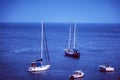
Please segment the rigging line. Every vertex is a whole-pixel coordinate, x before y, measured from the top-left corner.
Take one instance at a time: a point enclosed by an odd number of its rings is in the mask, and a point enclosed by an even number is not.
[[[70,50],[71,46],[71,22],[70,24],[69,28],[69,32],[68,36],[69,34],[68,39],[68,47]]]
[[[49,52],[48,49],[46,36],[45,30],[45,26],[44,29],[44,45],[46,49],[45,48],[47,62],[50,64]]]
[[[43,54],[42,56],[43,52],[43,28],[44,24],[43,26],[43,21],[42,19],[41,28],[41,50],[40,57],[42,60],[43,56]]]
[[[43,44],[44,44],[44,53],[45,63],[47,63],[47,52],[45,44],[45,40]]]
[[[75,42],[76,44],[75,40],[76,42],[75,38],[76,40],[76,21],[75,19],[74,28],[74,40],[73,47],[74,49],[76,47]]]

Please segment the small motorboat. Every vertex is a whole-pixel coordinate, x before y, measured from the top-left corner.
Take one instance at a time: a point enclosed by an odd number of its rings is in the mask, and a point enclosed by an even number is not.
[[[100,70],[100,71],[109,72],[110,72],[114,71],[114,68],[107,64],[108,65],[101,65],[99,66]]]
[[[69,76],[69,79],[72,80],[81,78],[85,75],[84,74],[81,70],[76,70],[73,74]]]

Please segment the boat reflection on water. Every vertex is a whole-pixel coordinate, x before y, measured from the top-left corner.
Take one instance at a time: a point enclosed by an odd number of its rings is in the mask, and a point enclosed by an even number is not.
[[[83,78],[79,78],[77,79],[68,79],[71,80],[83,80]]]
[[[30,74],[45,74],[50,70],[45,70],[47,71],[31,71]]]

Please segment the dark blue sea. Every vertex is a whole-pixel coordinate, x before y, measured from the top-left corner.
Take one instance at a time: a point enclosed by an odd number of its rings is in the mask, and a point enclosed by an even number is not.
[[[68,30],[69,24],[67,23],[45,23],[45,29],[48,45],[50,58],[51,66],[49,70],[36,73],[28,72],[28,68],[30,64],[33,60],[39,59],[40,55],[40,46],[41,28],[41,24],[39,23],[0,23],[0,80],[69,80],[68,76],[74,72],[76,70],[82,70],[85,74],[85,76],[81,79],[79,80],[120,80],[120,28],[120,24],[99,24],[95,23],[95,24],[90,23],[86,24],[81,23],[83,24],[78,23],[77,25],[76,40],[76,45],[78,49],[79,49],[81,53],[80,55],[81,55],[79,59],[76,59],[69,57],[64,56],[64,50],[67,46]],[[100,72],[98,66],[103,64],[108,63],[115,68],[115,72]]]

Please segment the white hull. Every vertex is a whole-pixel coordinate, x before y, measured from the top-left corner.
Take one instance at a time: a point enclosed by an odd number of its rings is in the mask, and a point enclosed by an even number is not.
[[[66,53],[73,54],[74,53],[72,49],[64,49],[65,54]]]
[[[107,67],[104,65],[100,65],[99,67],[101,71],[110,72],[114,71],[114,68],[110,66],[108,67]]]
[[[44,71],[50,68],[50,65],[41,65],[43,66],[35,67],[30,67],[29,66],[28,71]]]

